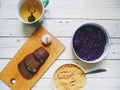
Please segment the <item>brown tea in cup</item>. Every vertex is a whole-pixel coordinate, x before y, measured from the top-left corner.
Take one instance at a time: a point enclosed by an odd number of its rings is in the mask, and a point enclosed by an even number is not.
[[[20,15],[23,20],[27,22],[29,22],[28,20],[28,16],[29,18],[32,14],[34,16],[35,20],[38,20],[42,14],[43,10],[42,5],[38,0],[26,0],[21,4],[20,9]]]

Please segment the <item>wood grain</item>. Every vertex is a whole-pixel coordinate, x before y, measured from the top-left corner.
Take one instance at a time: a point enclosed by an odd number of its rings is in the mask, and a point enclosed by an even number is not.
[[[93,1],[87,0],[68,0],[70,1],[64,0],[50,0],[50,2],[46,9],[45,18],[83,18],[94,19],[92,18],[99,19],[116,19],[114,20],[120,19],[119,12],[120,14],[120,4],[119,0],[105,0],[107,1],[101,0],[91,0]],[[11,2],[8,2],[4,0],[2,0],[0,1],[1,3],[0,13],[0,18],[17,18],[16,15],[16,7],[19,0],[11,0]]]
[[[0,48],[1,52],[0,57],[3,58],[7,58],[5,57],[9,58],[12,58],[13,56],[24,43],[28,37],[24,38],[26,37],[14,38],[15,37],[8,38],[4,38],[6,37],[0,39],[1,42],[0,43]],[[108,59],[113,59],[117,60],[120,59],[120,47],[119,49],[120,45],[120,38],[111,38],[111,43],[110,50],[108,54],[105,58],[105,59],[110,60]],[[65,37],[67,38],[63,37],[56,37],[57,39],[63,43],[66,47],[65,51],[63,53],[59,58],[60,59],[66,60],[67,59],[76,59],[76,57],[74,57],[72,51],[71,46],[72,38],[70,37]]]
[[[17,53],[11,60],[7,65],[2,71],[0,75],[0,79],[6,83],[10,88],[11,86],[11,89],[16,90],[29,90],[37,81],[45,72],[56,59],[64,49],[65,48],[63,44],[56,39],[56,38],[51,35],[52,37],[52,43],[50,45],[46,46],[46,47],[42,45],[41,40],[40,40],[42,35],[47,34],[51,34],[45,30],[42,26],[40,26],[25,43]],[[40,47],[42,46],[48,51],[50,55],[45,63],[34,76],[32,79],[28,80],[22,77],[19,71],[18,70],[18,66],[17,66],[20,61],[23,60],[24,57],[38,48]],[[11,80],[14,79],[16,80],[16,83],[14,84],[11,83]]]
[[[120,0],[48,0],[50,1],[48,5],[45,9],[45,17],[44,21],[42,24],[43,28],[44,27],[61,42],[66,46],[66,49],[60,56],[45,73],[41,78],[33,87],[31,90],[53,90],[52,77],[55,70],[61,65],[67,63],[75,63],[74,61],[78,59],[73,55],[71,48],[71,42],[73,34],[77,28],[81,25],[85,23],[92,22],[97,23],[105,27],[109,33],[110,35],[111,40],[111,44],[110,51],[105,59],[101,62],[97,64],[87,64],[80,62],[80,65],[87,71],[94,69],[100,68],[104,68],[107,69],[107,72],[98,74],[90,75],[88,75],[87,80],[87,84],[84,89],[85,90],[120,90],[120,69],[119,71],[120,65]],[[0,0],[0,71],[8,64],[10,60],[21,47],[29,37],[33,33],[37,26],[26,25],[20,22],[17,17],[16,14],[16,7],[19,0]],[[0,90],[11,90],[10,88],[5,85],[4,86],[4,82],[0,81]]]
[[[105,28],[106,28],[106,29],[110,35],[110,37],[120,37],[120,21],[118,20],[91,20],[85,19],[87,20],[83,19],[45,19],[42,25],[43,26],[52,34],[57,37],[72,37],[75,31],[82,25],[89,22],[97,23],[101,25]],[[8,37],[27,37],[31,35],[34,31],[36,28],[36,26],[27,25],[20,22],[19,20],[15,19],[0,19],[0,25],[1,29],[0,32],[0,36],[6,37],[10,36]],[[6,25],[6,21],[7,23],[7,28]]]
[[[92,77],[94,78],[87,78],[87,83],[83,90],[120,90],[120,86],[119,88],[120,82],[120,78],[98,78]],[[38,81],[40,82],[37,82],[33,88],[30,90],[53,90],[53,86],[52,79],[46,78],[48,79],[44,78],[43,80],[43,78]],[[4,87],[1,87],[0,89],[3,90],[12,90],[8,87],[6,87],[6,85],[2,82],[0,82],[0,85]],[[104,81],[104,83],[100,83],[103,82]]]

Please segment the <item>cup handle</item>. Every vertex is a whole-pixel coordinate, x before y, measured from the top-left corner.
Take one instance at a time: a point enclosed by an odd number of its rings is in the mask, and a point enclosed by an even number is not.
[[[42,0],[44,7],[44,8],[49,4],[49,0]]]

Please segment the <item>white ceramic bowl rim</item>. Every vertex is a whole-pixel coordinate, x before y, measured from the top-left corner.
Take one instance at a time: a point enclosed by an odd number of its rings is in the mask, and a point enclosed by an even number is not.
[[[39,18],[32,22],[28,22],[22,19],[22,17],[20,15],[20,7],[24,1],[25,0],[21,0],[18,2],[17,9],[17,16],[20,21],[26,24],[31,24],[36,22],[42,19],[42,18],[44,14],[44,6],[42,1],[40,0],[38,0],[40,3],[42,7],[42,13]]]
[[[56,90],[55,82],[54,81],[54,77],[56,73],[59,68],[65,65],[72,65],[76,66],[82,70],[83,72],[84,73],[85,73],[85,69],[81,66],[73,63],[66,63],[68,64],[64,64],[58,67],[55,71],[53,75],[53,80],[52,78],[53,82],[53,86],[54,90]],[[86,85],[87,81],[87,75],[85,75],[86,80],[85,83]],[[85,86],[81,88],[82,89],[84,89]]]
[[[87,63],[96,63],[104,59],[107,54],[108,54],[110,46],[110,38],[109,34],[106,29],[102,26],[96,23],[88,23],[81,25],[75,32],[72,39],[72,49],[76,57],[80,60]],[[84,26],[86,26],[87,25],[91,25],[99,27],[104,33],[106,37],[107,40],[105,41],[107,41],[105,47],[103,54],[97,59],[95,60],[88,61],[81,58],[77,55],[74,49],[73,44],[73,40],[74,36],[79,29],[80,28]]]

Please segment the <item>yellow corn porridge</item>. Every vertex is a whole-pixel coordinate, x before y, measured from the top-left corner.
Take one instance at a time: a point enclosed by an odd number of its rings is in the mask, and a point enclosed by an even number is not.
[[[54,79],[53,77],[54,81],[54,83],[56,87],[56,90],[79,90],[84,86],[86,82],[86,78],[85,74],[82,73],[84,73],[82,69],[79,67],[73,64],[66,64],[62,66],[57,69],[54,75]]]

